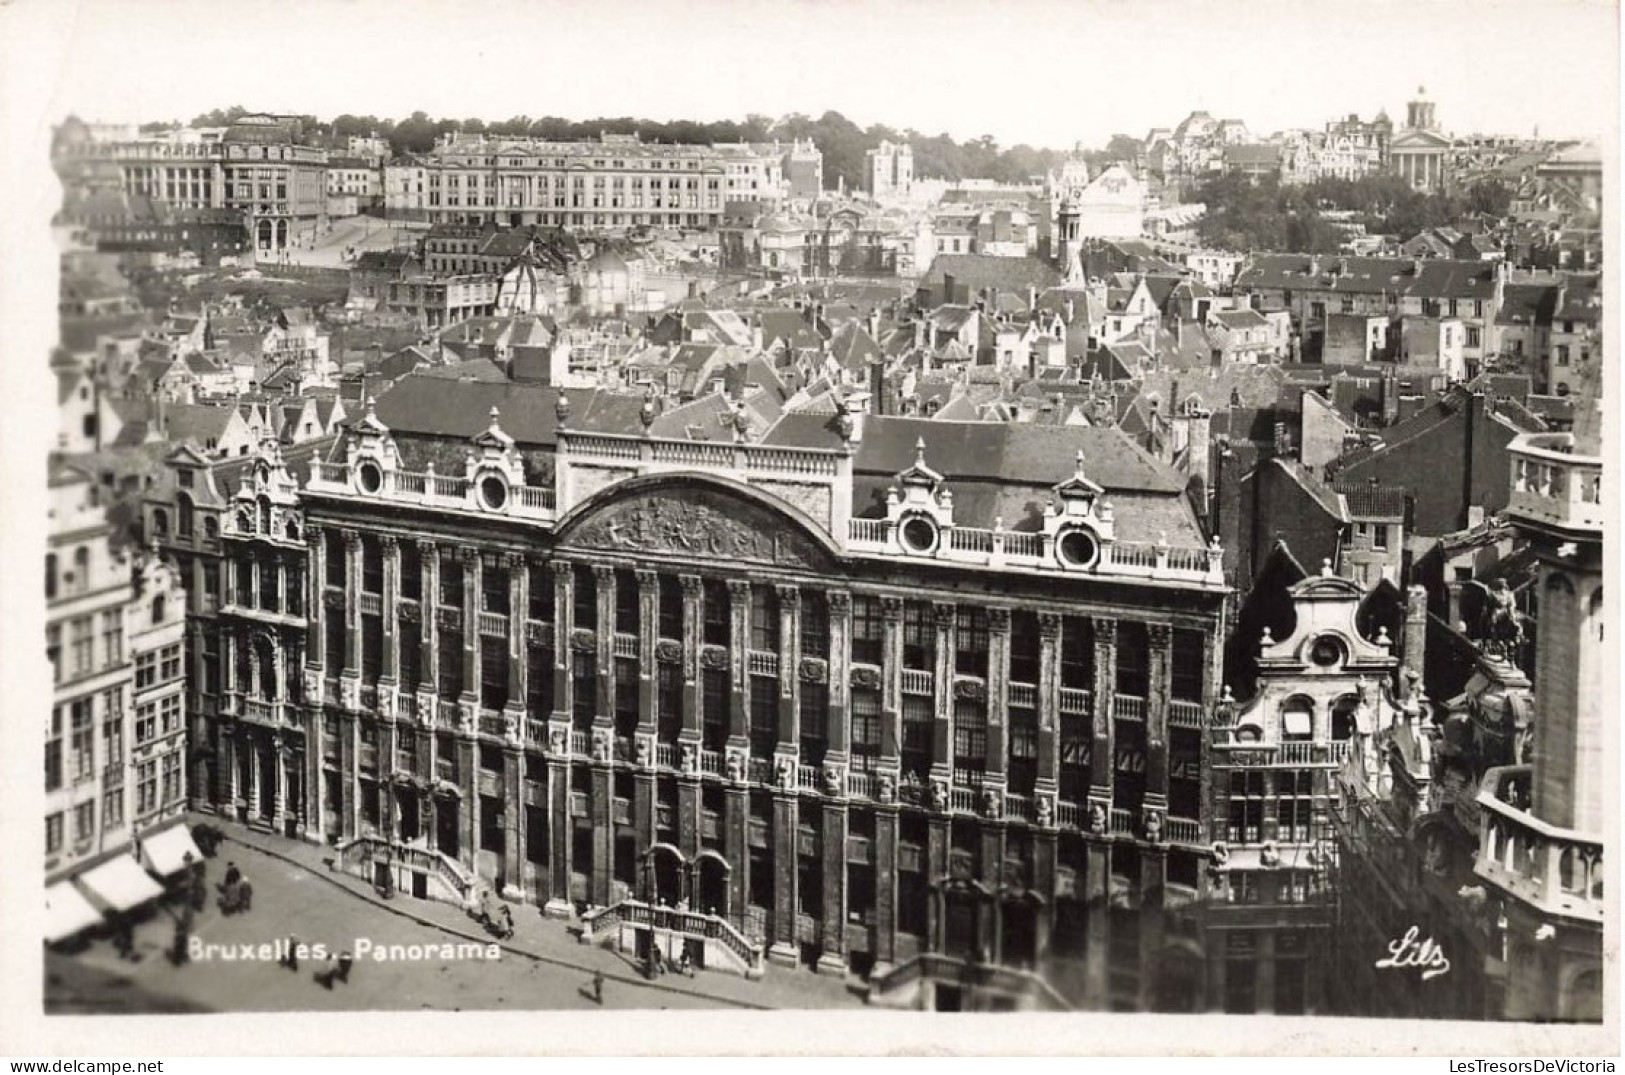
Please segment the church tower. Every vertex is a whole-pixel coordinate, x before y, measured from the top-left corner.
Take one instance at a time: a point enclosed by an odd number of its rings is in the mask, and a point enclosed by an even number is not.
[[[1425,87],[1419,87],[1416,98],[1407,103],[1407,128],[1415,130],[1436,130],[1435,104],[1427,98]]]

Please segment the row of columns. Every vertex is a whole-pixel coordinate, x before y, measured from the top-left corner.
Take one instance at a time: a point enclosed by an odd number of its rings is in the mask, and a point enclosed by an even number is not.
[[[796,841],[802,808],[822,811],[825,958],[845,964],[844,908],[849,805],[839,798],[802,803],[794,773],[799,760],[801,671],[799,587],[779,584],[778,723],[774,765],[790,765],[790,779],[773,787],[772,831],[776,848],[771,942],[777,957],[794,958],[798,880]],[[591,730],[594,740],[613,743],[616,681],[613,629],[576,636],[574,588],[578,566],[594,571],[597,624],[614,625],[619,581],[614,566],[549,560],[554,594],[553,693],[549,740],[572,730],[575,648],[588,645],[594,650],[597,700]],[[358,832],[357,718],[361,636],[361,536],[347,531],[343,607],[311,602],[308,660],[315,678],[333,679],[321,642],[327,615],[344,615],[346,641],[338,704],[322,715],[338,723],[343,834]],[[528,674],[524,621],[530,602],[529,560],[508,553],[508,703],[502,716],[520,733],[504,742],[504,879],[509,889],[530,890],[534,880],[524,850],[525,799],[521,752]],[[383,655],[379,681],[381,758],[394,759],[399,735],[416,735],[421,776],[436,774],[436,736],[428,730],[397,725],[392,699],[398,674],[399,543],[393,536],[383,535]],[[829,590],[830,652],[822,670],[828,691],[826,764],[843,773],[849,757],[851,594]],[[574,836],[568,751],[547,754],[548,910],[569,913]],[[1095,670],[1091,801],[1111,805],[1114,738],[1115,620],[1094,619]],[[698,753],[702,742],[701,672],[716,660],[703,638],[703,580],[683,573],[682,710],[679,745]],[[1040,741],[1037,793],[1050,796],[1057,788],[1061,619],[1042,613],[1037,701]],[[642,569],[632,572],[639,591],[637,743],[652,751],[657,731],[659,577]],[[748,755],[750,582],[730,579],[728,755]],[[615,839],[613,749],[595,750],[588,766],[594,868],[588,878],[588,902],[610,903]],[[882,597],[886,660],[880,674],[883,726],[878,774],[897,782],[900,770],[903,601]],[[876,952],[881,967],[895,959],[898,804],[875,804]],[[1152,672],[1146,707],[1148,758],[1146,807],[1165,810],[1168,627],[1151,624]],[[955,605],[937,603],[933,779],[952,781]],[[1002,791],[1005,771],[1005,702],[1008,691],[1009,609],[990,608],[987,784]],[[456,704],[466,717],[478,714],[483,556],[465,548],[462,626],[463,691]],[[439,655],[439,549],[420,540],[423,704],[435,705]],[[742,913],[748,890],[748,788],[731,782],[724,790],[723,851],[730,864],[730,907]],[[463,720],[455,733],[469,860],[479,847],[478,720]],[[680,850],[692,860],[701,850],[702,777],[696,769],[679,774],[678,823]],[[656,841],[655,773],[641,766],[635,773],[632,816],[640,852]],[[1034,886],[1041,892],[1053,887],[1055,833],[1041,829],[1034,832]],[[983,818],[982,861],[1003,862],[1004,825]],[[931,816],[929,862],[946,863],[951,820]],[[311,818],[321,819],[320,750],[307,750]],[[313,525],[311,578],[326,580],[324,531]],[[1096,880],[1109,875],[1105,840],[1093,840],[1088,872]],[[1161,853],[1152,851],[1144,869],[1161,877]],[[431,805],[425,828],[432,842],[436,832]],[[389,765],[380,760],[379,776],[387,782]]]

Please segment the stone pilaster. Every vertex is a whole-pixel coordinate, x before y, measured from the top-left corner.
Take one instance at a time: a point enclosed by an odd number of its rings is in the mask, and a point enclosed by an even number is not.
[[[1090,794],[1091,804],[1101,804],[1109,813],[1114,781],[1114,710],[1116,663],[1116,619],[1096,618],[1093,623],[1095,651],[1095,679],[1092,699],[1093,717],[1093,739]]]
[[[729,746],[744,750],[748,742],[749,726],[749,713],[747,705],[748,651],[750,641],[751,583],[734,579],[727,582],[730,617],[730,644],[728,648],[730,668],[729,729]]]
[[[701,694],[700,659],[700,641],[703,637],[703,580],[697,575],[681,575],[680,579],[683,598],[683,649],[682,660],[684,689],[683,721],[680,738],[693,743],[696,756],[703,736],[703,714]]]
[[[933,776],[951,780],[954,766],[954,732],[953,728],[955,697],[955,628],[956,606],[945,601],[933,605],[933,616],[935,660],[933,669],[934,703],[932,770]]]
[[[525,756],[517,743],[509,742],[503,748],[503,778],[504,835],[501,896],[508,899],[522,900],[527,890],[524,881],[526,826],[525,816],[524,773]]]
[[[361,638],[361,619],[359,595],[362,589],[361,535],[353,530],[344,530],[343,534],[346,556],[344,613],[346,628],[345,662],[342,674],[347,677],[358,677],[360,670]],[[257,572],[251,572],[252,577],[257,580]]]
[[[844,799],[826,799],[823,804],[822,847],[823,914],[822,921],[822,950],[817,966],[818,973],[843,975],[846,970],[846,848],[849,829],[849,808]]]
[[[774,792],[771,835],[774,899],[771,945],[768,958],[781,965],[794,967],[799,961],[799,951],[795,936],[797,906],[799,822],[798,802],[793,783],[788,790],[781,787]]]
[[[899,825],[898,808],[894,805],[880,805],[875,808],[875,830],[874,865],[875,889],[874,964],[870,976],[879,977],[890,971],[896,964],[897,904],[897,880]]]
[[[901,682],[903,663],[903,603],[899,598],[885,597],[881,599],[883,622],[883,666],[880,671],[882,687],[882,729],[880,749],[881,766],[895,770],[901,767]]]
[[[1168,733],[1171,633],[1169,626],[1163,623],[1148,624],[1149,674],[1147,695],[1145,703],[1146,755],[1146,781],[1145,808],[1166,812],[1168,798]]]
[[[826,596],[829,613],[830,646],[828,669],[828,711],[826,729],[826,761],[843,766],[848,758],[850,747],[850,731],[849,727],[851,650],[851,595],[845,591],[829,591]],[[844,878],[844,849],[842,873]]]
[[[570,771],[567,755],[552,752],[547,756],[548,774],[548,821],[550,828],[549,851],[549,893],[543,912],[549,917],[565,919],[574,915],[574,907],[570,892],[572,864],[573,822],[570,813]],[[559,614],[562,621],[567,606],[561,604]]]
[[[553,560],[548,564],[554,578],[555,608],[555,628],[553,652],[555,665],[554,680],[554,721],[570,724],[573,713],[573,654],[572,635],[574,624],[574,565],[567,561]]]
[[[794,585],[781,585],[776,588],[779,610],[779,652],[778,755],[799,757],[800,738],[798,701],[800,688],[799,663],[800,590]]]
[[[1059,741],[1060,735],[1059,701],[1061,680],[1060,671],[1061,617],[1052,613],[1039,613],[1038,620],[1040,645],[1039,664],[1039,682],[1037,686],[1037,715],[1039,726],[1039,749],[1035,795],[1053,796],[1058,788]]]
[[[1001,607],[987,609],[989,633],[988,665],[985,686],[985,699],[987,726],[986,783],[1002,789],[1006,782],[1009,733],[1007,718],[1010,646],[1010,609]]]
[[[393,535],[384,535],[381,539],[383,562],[383,591],[381,596],[382,660],[378,687],[380,692],[394,690],[398,682],[400,666],[398,648],[397,604],[399,592],[399,539]],[[389,712],[394,713],[392,704]]]
[[[522,553],[507,553],[503,561],[508,574],[509,590],[509,608],[507,642],[508,658],[508,702],[505,708],[510,716],[518,722],[520,739],[524,738],[525,731],[523,722],[528,694],[528,657],[525,627],[529,604],[529,574],[528,561]]]
[[[597,702],[593,718],[593,727],[613,731],[613,715],[616,710],[616,661],[615,654],[617,583],[616,572],[612,566],[596,563],[591,569],[594,574],[597,622],[594,626],[596,647],[596,690]]]

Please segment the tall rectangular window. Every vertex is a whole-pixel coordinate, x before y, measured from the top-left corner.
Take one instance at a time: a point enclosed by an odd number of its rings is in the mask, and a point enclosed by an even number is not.
[[[640,684],[637,661],[632,659],[616,659],[615,667],[614,723],[617,737],[630,738],[635,733],[639,715],[639,688]]]
[[[675,744],[680,734],[683,722],[683,680],[680,666],[668,663],[659,665],[657,687],[657,734],[661,741]]]
[[[464,600],[464,568],[461,560],[449,555],[443,555],[439,564],[439,605],[457,608],[462,608]]]
[[[716,580],[707,580],[704,585],[703,598],[703,635],[705,644],[727,646],[730,640],[730,612],[729,595],[725,584]]]
[[[85,698],[71,702],[70,768],[74,782],[90,779],[94,774],[94,707],[92,698]]]
[[[729,705],[729,689],[727,673],[719,669],[707,669],[702,672],[702,728],[704,745],[707,749],[721,751],[729,735],[728,709]]]
[[[62,786],[64,778],[63,761],[63,724],[61,706],[53,707],[45,752],[45,790],[48,792],[57,790]]]
[[[754,585],[751,591],[751,649],[759,651],[778,652],[780,639],[779,604],[775,589],[767,585]]]
[[[370,594],[381,594],[383,589],[383,557],[381,543],[376,534],[364,534],[361,539],[362,583],[363,591]],[[267,588],[262,580],[261,590],[263,595]],[[274,583],[270,588],[274,592],[275,588]]]
[[[1036,710],[1028,708],[1012,708],[1008,711],[1009,723],[1009,762],[1008,771],[1011,788],[1019,794],[1029,794],[1035,785],[1039,750],[1039,728]]]
[[[1011,631],[1010,642],[1009,677],[1012,682],[1038,684],[1041,646],[1037,614],[1023,610],[1014,610],[1010,616]]]
[[[413,600],[420,600],[422,593],[422,562],[416,540],[405,540],[399,544],[399,579],[398,584],[401,597]]]
[[[826,683],[803,682],[801,686],[799,705],[799,727],[801,756],[805,765],[822,766],[827,747],[828,701],[828,688]]]
[[[881,750],[882,718],[880,692],[876,690],[853,688],[851,692],[851,753],[852,769],[859,771],[871,771],[877,766]]]
[[[327,586],[343,588],[346,584],[347,552],[342,534],[328,529],[324,534],[325,582]],[[247,586],[247,578],[239,573],[239,586]],[[245,602],[239,594],[239,601]]]
[[[935,717],[934,712],[934,699],[930,696],[904,695],[902,699],[902,729],[901,756],[903,769],[923,780],[932,765]]]
[[[829,654],[829,625],[827,599],[822,592],[815,590],[803,590],[801,594],[800,633],[801,654],[808,657],[827,658]]]
[[[103,657],[105,666],[113,666],[123,662],[123,609],[103,613]]]
[[[93,618],[85,615],[70,622],[70,640],[73,674],[77,677],[91,674],[94,670],[94,651]]]
[[[954,765],[956,782],[979,786],[981,774],[985,771],[987,752],[987,715],[984,703],[971,699],[956,699],[954,713]]]
[[[488,557],[482,565],[481,576],[481,608],[487,612],[503,615],[510,614],[510,583],[507,569],[499,564],[495,557]]]
[[[1125,620],[1118,623],[1116,641],[1116,670],[1115,688],[1117,693],[1143,698],[1147,695],[1149,680],[1149,648],[1146,625],[1139,621]]]
[[[765,676],[751,676],[749,683],[749,697],[750,719],[749,736],[751,752],[760,757],[770,757],[774,754],[778,739],[777,725],[778,711],[778,679]]]
[[[932,618],[932,608],[927,602],[908,602],[904,608],[903,631],[903,667],[912,670],[934,671],[935,663],[936,633]]]
[[[617,632],[636,635],[640,631],[641,609],[640,587],[634,572],[627,570],[618,570],[616,574],[616,586],[615,599],[616,619],[615,628]]]
[[[987,613],[983,608],[960,606],[956,613],[955,638],[955,667],[958,674],[986,678],[988,670],[989,632]]]
[[[573,725],[582,730],[590,729],[597,711],[597,685],[596,660],[590,653],[576,653],[574,660],[572,674]]]
[[[664,574],[659,577],[659,637],[673,639],[681,639],[684,634],[684,615],[683,592],[680,578]]]
[[[528,566],[529,575],[528,586],[528,618],[539,622],[550,623],[554,621],[554,587],[544,564],[533,563]]]
[[[439,697],[447,701],[456,701],[463,689],[463,663],[462,638],[458,632],[442,629],[438,633],[438,650],[437,654]]]
[[[1199,631],[1187,629],[1176,629],[1172,632],[1171,645],[1172,666],[1170,680],[1170,693],[1173,698],[1188,701],[1201,701],[1203,697],[1203,685],[1206,678],[1204,634]]]
[[[879,599],[868,595],[854,594],[851,600],[852,617],[851,632],[851,658],[853,662],[872,665],[883,664],[884,623]]]
[[[1075,617],[1067,617],[1063,620],[1061,642],[1061,670],[1062,686],[1067,689],[1092,690],[1094,673],[1094,635],[1092,621]]]
[[[591,569],[584,566],[577,566],[574,572],[573,589],[573,627],[583,629],[594,630],[598,629],[597,592],[596,577]]]
[[[498,711],[507,705],[509,676],[507,643],[504,638],[480,635],[480,653],[481,705],[483,709]]]

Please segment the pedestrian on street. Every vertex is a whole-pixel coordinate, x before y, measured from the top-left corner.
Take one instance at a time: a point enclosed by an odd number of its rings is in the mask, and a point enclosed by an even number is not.
[[[595,970],[592,981],[593,997],[594,1001],[601,1006],[603,1002],[603,988],[605,979],[601,970]]]
[[[290,934],[287,938],[287,950],[282,961],[283,965],[296,972],[298,968],[298,951],[299,941],[297,936]]]
[[[224,884],[228,889],[234,886],[241,881],[241,872],[233,861],[228,861],[227,867],[224,877]]]
[[[338,972],[337,956],[336,952],[329,949],[324,967],[315,973],[315,978],[325,989],[332,990],[334,981]]]
[[[339,955],[337,967],[338,979],[342,982],[348,983],[349,974],[354,961],[352,953],[346,949]]]
[[[176,921],[171,956],[172,963],[177,967],[185,965],[189,960],[189,941],[191,922],[191,913],[189,907],[183,907],[181,915]]]

